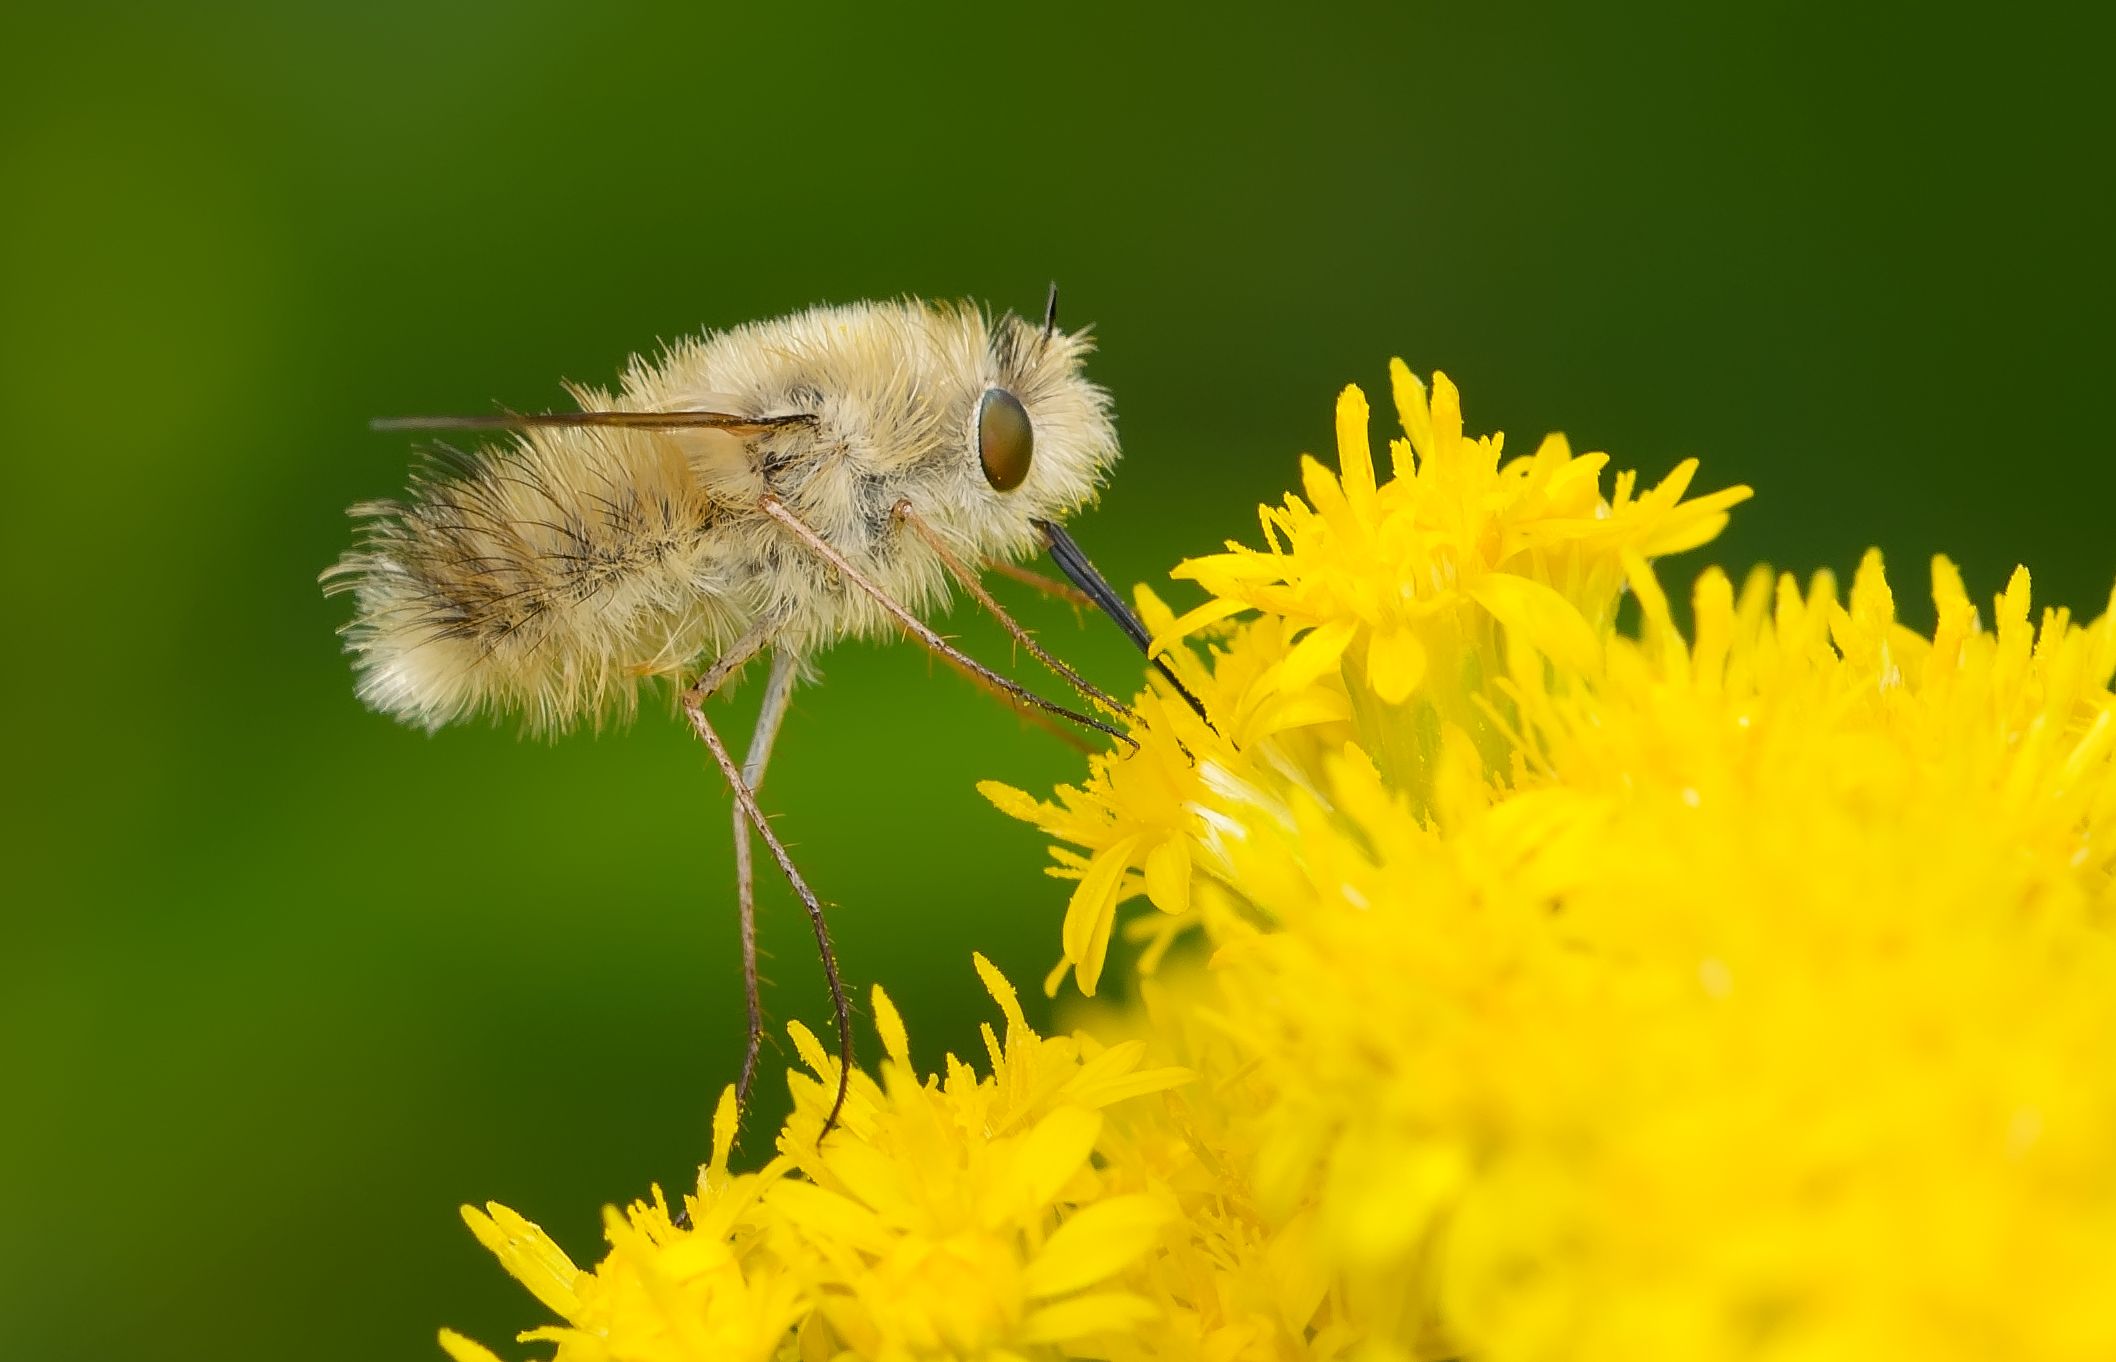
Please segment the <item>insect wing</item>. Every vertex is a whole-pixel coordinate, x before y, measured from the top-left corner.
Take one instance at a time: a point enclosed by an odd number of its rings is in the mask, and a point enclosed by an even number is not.
[[[610,428],[656,430],[716,429],[739,435],[762,434],[787,427],[813,424],[816,418],[811,413],[765,416],[706,411],[584,411],[548,413],[494,413],[489,415],[382,418],[371,422],[372,429],[383,431],[496,430]]]

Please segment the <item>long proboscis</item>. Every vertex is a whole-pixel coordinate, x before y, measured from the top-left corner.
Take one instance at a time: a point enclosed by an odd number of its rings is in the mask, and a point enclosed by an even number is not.
[[[1103,577],[1063,527],[1052,521],[1037,520],[1032,522],[1045,537],[1052,560],[1062,573],[1126,634],[1189,706],[1211,728],[1212,721],[1202,702],[1185,686],[1166,659],[1150,652],[1151,634],[1143,623]]]

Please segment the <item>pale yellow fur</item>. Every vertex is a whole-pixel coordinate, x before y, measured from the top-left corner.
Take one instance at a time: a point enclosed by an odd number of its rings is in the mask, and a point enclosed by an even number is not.
[[[364,522],[359,545],[325,575],[328,588],[352,593],[357,613],[345,632],[368,704],[429,729],[482,711],[513,716],[540,733],[630,712],[643,679],[691,674],[735,636],[766,624],[774,648],[804,659],[844,637],[895,635],[886,613],[757,507],[770,492],[897,600],[922,613],[945,599],[948,579],[936,555],[889,514],[906,499],[963,560],[1018,560],[1042,547],[1033,519],[1062,520],[1092,500],[1119,453],[1106,394],[1082,375],[1086,336],[1041,330],[1011,314],[992,321],[976,308],[910,301],[819,308],[677,343],[655,361],[632,360],[616,393],[575,390],[583,409],[728,412],[757,417],[812,413],[815,423],[744,437],[718,430],[535,429],[434,461],[402,500],[354,507]],[[1036,442],[1027,481],[1011,492],[994,491],[981,472],[975,436],[976,405],[991,386],[1010,390],[1029,412]]]

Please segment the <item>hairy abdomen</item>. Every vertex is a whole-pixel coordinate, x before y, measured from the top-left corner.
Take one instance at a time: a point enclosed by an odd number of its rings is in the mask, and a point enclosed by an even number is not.
[[[632,711],[641,680],[681,669],[739,627],[743,611],[711,571],[711,534],[721,511],[692,475],[676,441],[642,431],[539,431],[469,455],[444,450],[413,481],[407,499],[353,508],[366,521],[358,546],[324,575],[329,590],[353,594],[357,613],[344,630],[368,705],[430,729],[480,711],[519,715],[525,729],[543,733]]]

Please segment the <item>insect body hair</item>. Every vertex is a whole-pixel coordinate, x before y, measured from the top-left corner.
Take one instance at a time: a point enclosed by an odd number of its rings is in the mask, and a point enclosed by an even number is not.
[[[909,499],[962,559],[1020,558],[1040,546],[1035,518],[1060,519],[1092,499],[1117,452],[1105,394],[1079,374],[1086,338],[1063,333],[1041,340],[1021,319],[910,301],[823,308],[678,343],[655,360],[633,360],[617,393],[574,390],[583,410],[732,413],[755,418],[802,416],[802,424],[759,430],[535,427],[474,451],[435,450],[402,499],[354,507],[363,523],[355,549],[325,575],[327,589],[353,595],[356,615],[344,632],[370,706],[431,729],[483,710],[518,715],[525,729],[542,734],[632,714],[643,681],[684,672],[763,620],[772,624],[774,648],[804,657],[844,637],[894,635],[895,622],[759,509],[773,495],[904,605],[917,610],[946,600],[946,571],[932,552],[894,530],[892,507]],[[1037,458],[1019,490],[996,492],[980,475],[971,433],[978,397],[995,384],[1016,393],[1037,422]]]
[[[326,574],[327,588],[354,595],[357,615],[345,633],[360,670],[360,695],[373,707],[431,730],[485,708],[517,714],[526,730],[544,733],[631,714],[640,682],[713,649],[735,624],[731,613],[695,585],[707,577],[712,530],[724,511],[689,473],[674,444],[645,431],[527,431],[510,442],[469,454],[439,449],[414,477],[407,499],[354,507],[364,522],[356,548]]]

